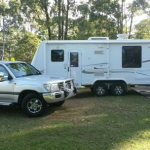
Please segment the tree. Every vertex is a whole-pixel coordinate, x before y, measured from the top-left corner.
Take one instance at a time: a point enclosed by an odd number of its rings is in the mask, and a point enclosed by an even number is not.
[[[70,35],[70,39],[81,40],[85,40],[86,38],[86,41],[89,37],[94,36],[95,36],[95,31],[94,27],[95,27],[93,23],[90,22],[87,18],[83,17],[79,18],[75,20],[72,22],[72,26],[73,30],[69,32],[71,33]]]
[[[27,32],[23,31],[25,32],[23,36],[24,37],[22,37],[18,40],[18,44],[17,42],[16,48],[13,55],[15,59],[16,60],[27,61],[25,62],[31,63],[32,59],[37,48],[39,44],[40,40],[33,34],[29,32]]]
[[[134,38],[139,39],[150,39],[150,19],[146,19],[144,20],[143,20],[135,26],[136,31],[134,37]]]
[[[2,19],[1,30],[0,30],[1,32],[0,37],[1,35],[0,40],[0,42],[3,43],[3,48],[1,56],[2,61],[3,60],[5,56],[4,53],[7,53],[7,50],[8,46],[7,46],[9,42],[10,28],[13,27],[19,29],[21,27],[22,23],[22,18],[20,12],[20,1],[18,0],[9,0],[8,2],[3,0],[0,0],[1,3],[0,8],[0,15]]]
[[[143,10],[143,11],[147,8],[148,4],[146,1],[147,0],[134,0],[128,7],[128,9],[129,15],[128,15],[130,19],[129,34],[129,38],[131,38],[132,27],[133,25],[133,19],[135,15],[136,17],[136,14]]]
[[[74,0],[67,0],[67,2],[66,7],[64,4],[65,9],[64,7],[65,17],[65,26],[64,35],[64,39],[67,40],[69,35],[68,36],[69,24],[69,20],[73,20],[71,19],[69,19],[69,15],[71,11],[72,17],[75,11],[76,11],[75,2]]]
[[[90,10],[89,17],[89,21],[95,25],[96,32],[95,30],[96,36],[107,36],[111,38],[116,38],[117,29],[116,27],[118,24],[118,30],[120,30],[119,26],[120,20],[117,18],[120,18],[120,13],[118,13],[119,6],[117,1],[104,0],[98,1],[100,0],[96,0],[92,1],[89,2],[93,2],[89,5],[91,5]]]
[[[90,22],[88,18],[90,10],[89,9],[88,5],[86,4],[82,4],[78,6],[77,7],[77,11],[79,15],[76,19],[69,20],[70,26],[72,30],[68,31],[70,32],[70,39],[79,39],[77,40],[81,39],[84,40],[82,39],[87,39],[91,36],[94,35],[94,28],[93,23]]]
[[[38,30],[41,26],[43,26],[47,29],[48,39],[51,40],[52,38],[52,27],[51,29],[52,22],[51,18],[52,14],[55,15],[55,11],[53,14],[53,8],[51,2],[48,0],[31,0],[33,1],[29,0],[21,0],[21,3],[22,11],[24,14],[26,18],[29,23],[33,24],[33,22],[37,22],[38,24],[38,29],[36,28],[34,28]]]

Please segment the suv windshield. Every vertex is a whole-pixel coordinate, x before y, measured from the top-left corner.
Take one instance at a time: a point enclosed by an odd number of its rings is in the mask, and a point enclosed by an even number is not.
[[[42,73],[39,71],[31,65],[26,63],[10,63],[5,65],[9,66],[8,67],[12,72],[15,76],[15,77],[19,77],[33,75],[39,75]]]

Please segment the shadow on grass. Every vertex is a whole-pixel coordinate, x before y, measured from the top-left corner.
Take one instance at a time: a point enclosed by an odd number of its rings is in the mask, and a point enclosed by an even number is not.
[[[0,115],[21,115],[22,117],[25,116],[23,112],[22,113],[22,109],[18,106],[0,106]],[[89,88],[85,88],[87,89],[82,89],[78,90],[78,94],[74,97],[73,97],[68,100],[81,99],[79,100],[84,100],[88,98],[92,98],[96,97],[92,95]],[[55,110],[64,109],[66,108],[57,107],[57,108],[52,107],[48,107],[47,110],[46,115],[49,115],[55,112]],[[133,90],[131,90],[124,96],[137,95],[142,96],[141,94]],[[104,97],[106,98],[110,96],[117,97],[115,96],[114,96],[109,93],[108,95],[103,97],[98,97],[100,98],[104,98]]]
[[[84,88],[86,89],[79,89],[77,95],[74,97],[73,97],[69,99],[82,98],[93,97],[97,97],[95,96],[91,93],[91,92],[89,88]],[[131,89],[124,95],[122,96],[128,96],[133,95],[131,96],[136,95],[143,96],[143,95],[139,93],[132,89]],[[110,90],[106,96],[102,96],[102,97],[113,96],[111,93],[110,94]],[[118,96],[114,96],[115,97],[120,97]]]
[[[21,107],[17,106],[0,106],[0,114],[1,118],[2,116],[10,118],[13,117],[11,118],[18,116],[19,117],[28,118],[30,118],[26,116],[22,110]],[[47,108],[45,114],[42,116],[50,115],[56,111],[54,110],[58,110],[61,108],[54,108],[47,106]],[[33,118],[32,116],[31,118]]]
[[[10,117],[14,115],[16,116],[16,114],[19,118],[19,116],[22,117],[26,117],[24,118],[28,117],[23,113],[21,108],[18,106],[0,106],[0,116],[4,116],[3,115]],[[74,97],[73,97],[68,100],[77,100],[75,99],[83,101],[88,98],[94,98],[96,97],[91,94],[93,93],[91,93],[89,88],[85,88],[87,89],[82,89],[78,90],[78,94]],[[59,110],[65,109],[64,110],[68,108],[64,107],[55,107],[57,108],[51,107],[47,107],[47,110],[44,116],[50,115],[56,111],[56,110],[60,111]],[[127,97],[132,95],[132,96],[136,95],[137,96],[144,96],[134,90],[129,90],[127,94],[123,96]],[[107,94],[109,95],[102,97],[98,97],[99,99],[104,98],[106,99],[110,97],[115,97],[113,98],[117,97],[116,98],[120,96],[114,96],[109,93]]]
[[[125,112],[116,113],[115,107],[114,110],[115,113],[107,111],[104,116],[97,112],[95,118],[93,115],[92,117],[84,116],[82,117],[86,119],[69,121],[63,120],[59,120],[54,122],[51,120],[44,122],[43,118],[39,118],[39,122],[30,128],[25,128],[21,130],[21,132],[16,131],[11,135],[6,134],[2,137],[0,137],[0,142],[1,148],[7,150],[10,146],[14,149],[35,149],[39,150],[42,149],[47,150],[51,149],[60,150],[60,149],[67,150],[114,150],[112,149],[119,150],[123,150],[122,145],[129,143],[129,149],[136,147],[135,149],[139,148],[135,145],[142,140],[146,140],[140,134],[140,132],[145,132],[149,130],[150,122],[146,121],[147,118],[150,118],[150,110],[145,114],[145,108],[140,109],[140,116],[135,109],[130,112],[126,115]],[[28,124],[26,121],[24,125]],[[125,111],[130,111],[129,109]],[[9,141],[9,144],[6,143]],[[150,147],[147,147],[148,150]],[[88,110],[91,111],[93,110]]]
[[[60,150],[123,150],[141,149],[145,146],[140,143],[142,138],[143,141],[149,142],[149,134],[143,134],[149,131],[150,123],[150,102],[148,101],[138,93],[132,90],[128,92],[125,96],[117,97],[113,96],[114,97],[113,101],[109,104],[109,98],[112,97],[111,95],[106,96],[105,98],[100,101],[93,97],[89,91],[83,90],[75,97],[70,99],[72,100],[67,102],[71,104],[74,99],[83,100],[88,104],[86,97],[93,100],[95,104],[85,109],[83,104],[83,108],[78,116],[71,115],[64,111],[63,110],[67,109],[67,104],[59,108],[53,108],[47,112],[45,116],[40,118],[32,119],[29,118],[19,119],[16,122],[16,129],[14,122],[5,134],[0,135],[0,142],[1,148],[6,150],[11,148],[16,149],[24,150],[31,149],[42,150],[40,149],[49,150],[49,149]],[[0,114],[13,115],[12,113],[17,114],[21,117],[24,116],[20,109],[9,108],[10,110],[3,108],[5,110],[0,110]],[[63,118],[58,118],[56,114],[48,115],[50,114],[56,111],[56,109],[59,116],[67,115]],[[80,110],[73,109],[76,113]],[[150,146],[145,148],[150,150]],[[10,128],[14,129],[9,132]]]

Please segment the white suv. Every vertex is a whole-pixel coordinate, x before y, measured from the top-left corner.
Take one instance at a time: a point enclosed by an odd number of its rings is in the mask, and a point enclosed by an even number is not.
[[[63,79],[51,78],[41,74],[41,72],[31,65],[25,62],[17,61],[9,62],[11,61],[0,61],[0,105],[4,105],[19,104],[22,108],[26,115],[34,117],[42,115],[45,111],[48,103],[52,106],[57,107],[61,106],[65,101],[68,98],[76,95],[76,88],[73,79]]]

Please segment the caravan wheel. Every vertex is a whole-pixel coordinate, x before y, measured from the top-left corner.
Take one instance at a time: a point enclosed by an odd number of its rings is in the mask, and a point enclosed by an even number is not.
[[[97,97],[102,96],[103,96],[107,94],[108,92],[108,88],[105,84],[101,83],[96,83],[93,87],[93,91],[94,95],[99,96]]]
[[[111,88],[111,92],[112,94],[117,96],[124,95],[126,92],[126,87],[124,83],[116,83],[112,85]]]

